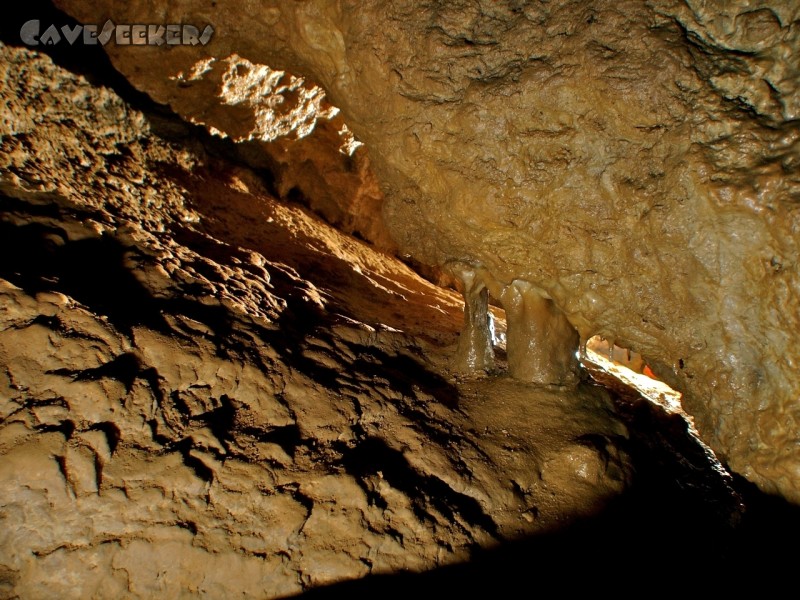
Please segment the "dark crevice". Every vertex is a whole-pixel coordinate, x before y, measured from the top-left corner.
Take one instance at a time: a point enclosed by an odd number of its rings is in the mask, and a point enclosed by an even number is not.
[[[314,500],[300,491],[300,485],[297,483],[290,483],[277,486],[276,490],[281,493],[287,493],[306,510],[306,517],[310,516],[314,506]]]
[[[53,457],[58,465],[59,471],[63,478],[68,488],[71,488],[71,485],[66,462],[66,456],[62,455],[57,455]]]
[[[192,521],[179,521],[174,524],[180,528],[189,531],[193,535],[197,535],[198,531],[197,525]]]
[[[103,462],[100,456],[95,451],[94,456],[95,482],[98,492],[102,489],[103,476]]]
[[[201,460],[189,454],[194,447],[190,438],[186,438],[177,442],[171,444],[170,450],[177,451],[182,455],[184,464],[188,467],[192,469],[195,474],[201,479],[207,483],[211,483],[214,478],[214,472]]]
[[[157,419],[151,419],[147,421],[147,425],[150,427],[152,439],[166,448],[169,448],[173,442],[171,438],[159,432],[159,423]]]
[[[260,442],[276,444],[281,447],[286,454],[294,458],[299,447],[307,445],[301,436],[299,426],[292,424],[267,430],[251,427],[245,427],[241,429],[241,433],[251,436]]]
[[[71,420],[64,420],[56,424],[38,425],[40,426],[35,427],[36,431],[41,433],[48,432],[59,432],[63,434],[66,440],[70,440],[72,437],[76,429],[76,424]]]
[[[183,417],[190,418],[193,412],[192,407],[189,402],[185,397],[186,394],[184,390],[177,389],[171,391],[169,394],[170,403]]]
[[[31,398],[25,398],[23,401],[25,407],[32,407],[55,406],[69,409],[69,406],[64,397],[57,397],[53,398],[47,398],[43,399]],[[26,389],[23,391],[27,391],[27,387]]]
[[[236,405],[228,396],[223,394],[219,399],[220,406],[208,412],[193,418],[192,420],[200,421],[208,426],[214,436],[219,440],[224,443],[232,441],[235,426],[236,412]]]
[[[368,504],[377,508],[380,510],[386,510],[389,506],[386,500],[382,497],[380,493],[368,486],[362,484],[361,486],[366,496]]]
[[[117,448],[121,439],[121,431],[117,425],[111,422],[100,422],[92,425],[89,429],[103,432],[105,434],[110,453],[113,455]]]
[[[65,333],[65,329],[63,324],[57,315],[46,315],[42,314],[34,318],[31,322],[32,324],[44,326],[52,331],[60,333]]]
[[[348,473],[359,478],[380,474],[392,487],[405,493],[414,504],[424,518],[429,519],[424,503],[428,503],[453,523],[459,515],[467,522],[497,536],[497,527],[493,520],[485,513],[477,500],[454,490],[443,481],[433,476],[417,472],[409,463],[402,453],[388,446],[384,440],[372,437],[366,439],[344,454],[342,464]]]
[[[141,366],[138,358],[133,353],[124,353],[104,364],[94,368],[75,370],[65,368],[46,371],[46,373],[69,377],[76,381],[94,381],[106,378],[117,380],[125,386],[127,394],[131,391],[134,382],[137,378],[139,374]]]
[[[152,367],[140,371],[139,378],[146,382],[158,406],[163,407],[165,398],[160,383],[161,378],[156,369]]]

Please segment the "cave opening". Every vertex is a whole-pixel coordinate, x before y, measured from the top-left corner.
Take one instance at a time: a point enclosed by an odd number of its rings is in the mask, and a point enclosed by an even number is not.
[[[634,389],[645,398],[671,412],[684,414],[681,403],[681,394],[659,379],[647,363],[641,354],[618,345],[606,338],[596,334],[588,339],[577,352],[582,367],[597,381],[602,384],[609,379],[597,376],[598,370],[613,378],[622,385]]]
[[[578,354],[581,367],[588,373],[592,380],[608,389],[630,406],[642,401],[650,403],[657,413],[664,413],[665,423],[678,418],[685,428],[685,433],[702,453],[711,469],[719,474],[727,487],[731,487],[733,480],[731,474],[714,452],[702,439],[696,428],[693,417],[685,411],[681,402],[682,394],[658,378],[649,366],[642,355],[627,348],[617,345],[614,341],[599,335],[594,335],[580,349]],[[667,431],[674,428],[667,426]]]

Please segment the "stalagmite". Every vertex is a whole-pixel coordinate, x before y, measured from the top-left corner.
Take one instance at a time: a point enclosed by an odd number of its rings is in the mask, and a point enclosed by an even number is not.
[[[445,266],[461,283],[464,300],[464,325],[459,340],[454,361],[454,370],[464,373],[473,373],[491,369],[494,365],[494,358],[491,334],[489,324],[488,301],[488,292],[485,282],[475,268],[468,264],[461,262],[454,262]]]
[[[507,349],[510,374],[517,379],[544,384],[571,384],[577,381],[577,363],[576,352],[579,343],[578,334],[551,299],[546,298],[529,282],[516,280],[503,289],[501,298],[507,319]]]

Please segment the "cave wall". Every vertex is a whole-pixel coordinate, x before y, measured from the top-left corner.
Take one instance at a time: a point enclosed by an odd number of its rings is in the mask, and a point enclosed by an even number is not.
[[[0,46],[0,329],[0,598],[284,597],[338,581],[394,572],[429,570],[469,558],[473,550],[552,530],[597,512],[628,488],[633,472],[625,427],[605,390],[589,386],[566,394],[513,381],[452,380],[447,367],[461,321],[459,296],[426,282],[401,262],[333,228],[302,207],[275,198],[254,170],[225,158],[207,137],[189,134],[177,118],[165,128],[164,115],[138,111],[113,90],[67,70],[30,48]],[[156,127],[182,132],[177,140],[154,133]]]
[[[106,47],[116,67],[140,89],[191,118],[197,93],[174,79],[209,58],[224,60],[232,55],[306,77],[322,86],[367,149],[386,198],[384,217],[401,251],[434,266],[456,259],[482,268],[506,286],[521,281],[540,288],[585,340],[598,334],[643,355],[655,372],[685,393],[685,404],[705,439],[732,468],[769,491],[800,502],[797,351],[798,311],[797,246],[799,181],[798,6],[793,2],[652,1],[532,2],[473,0],[438,2],[323,1],[264,2],[242,19],[237,3],[222,0],[206,6],[183,0],[155,8],[151,3],[58,0],[57,5],[84,22],[174,22],[213,22],[217,36],[209,46],[161,48]],[[198,106],[221,111],[218,100],[205,98]]]

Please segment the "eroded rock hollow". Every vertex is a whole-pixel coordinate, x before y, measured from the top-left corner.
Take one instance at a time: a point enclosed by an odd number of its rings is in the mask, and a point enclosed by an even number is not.
[[[728,476],[679,418],[627,407],[629,389],[591,385],[580,361],[587,341],[600,335],[612,354],[621,347],[677,390],[701,437],[727,467],[770,493],[800,505],[800,276],[798,272],[800,212],[800,5],[790,0],[461,1],[267,0],[243,15],[240,2],[55,0],[42,18],[69,24],[211,24],[215,33],[207,44],[94,46],[89,62],[111,59],[114,73],[63,59],[58,49],[22,43],[17,29],[0,47],[0,247],[0,455],[0,596],[25,597],[283,596],[369,574],[427,570],[469,559],[471,553],[588,518],[623,497],[662,459],[644,458],[631,416],[659,423],[652,438],[678,455],[667,478],[699,477],[703,507],[691,526],[733,528],[742,508]],[[678,450],[665,430],[689,440]],[[430,281],[453,283],[460,295]]]

